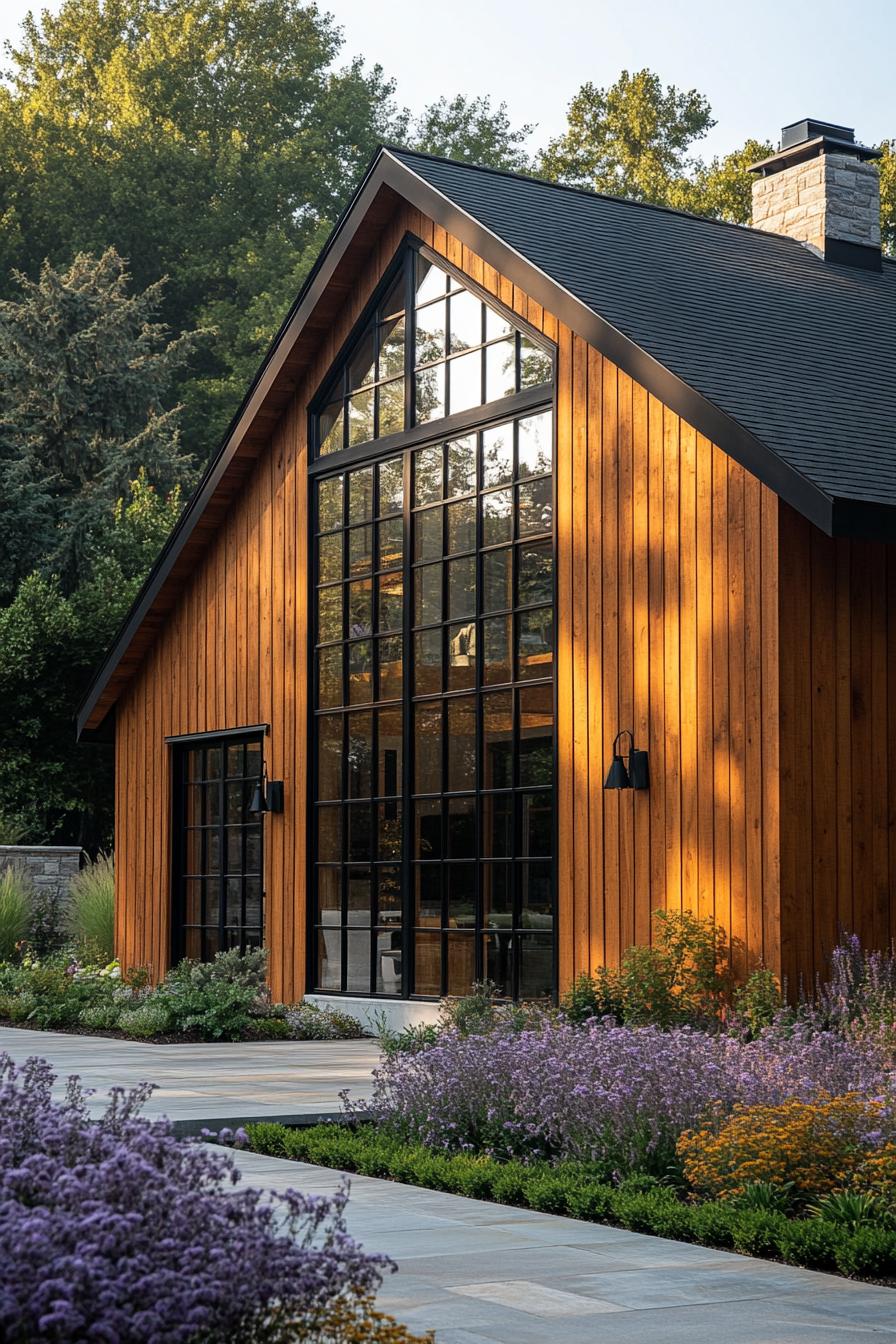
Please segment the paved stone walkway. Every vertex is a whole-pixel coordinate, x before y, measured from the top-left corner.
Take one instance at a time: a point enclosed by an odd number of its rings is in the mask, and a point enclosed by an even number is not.
[[[35,1054],[49,1060],[57,1074],[60,1093],[69,1074],[79,1075],[85,1087],[97,1089],[91,1105],[101,1110],[111,1085],[130,1087],[144,1080],[158,1084],[145,1114],[169,1116],[181,1132],[197,1132],[207,1122],[211,1128],[227,1123],[233,1127],[249,1118],[291,1120],[312,1115],[332,1115],[342,1110],[338,1092],[349,1086],[355,1097],[367,1096],[370,1074],[380,1054],[374,1040],[327,1042],[268,1042],[156,1045],[108,1038],[0,1027],[0,1048],[19,1062]]]
[[[353,1175],[348,1215],[349,1230],[369,1249],[387,1252],[400,1266],[384,1283],[379,1304],[416,1330],[435,1329],[437,1344],[702,1344],[838,1344],[896,1336],[896,1291],[799,1269],[606,1227]],[[274,1189],[295,1188],[321,1194],[332,1192],[340,1178],[336,1171],[240,1152],[236,1160],[250,1184]]]

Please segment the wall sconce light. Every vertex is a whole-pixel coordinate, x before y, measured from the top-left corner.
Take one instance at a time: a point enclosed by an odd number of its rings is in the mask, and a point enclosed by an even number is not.
[[[613,759],[604,783],[604,789],[646,789],[649,785],[648,752],[635,748],[633,735],[630,730],[621,730],[613,741]],[[627,736],[630,741],[627,766],[623,754],[619,749],[620,739]]]
[[[284,786],[282,781],[269,781],[265,762],[263,769],[263,774],[256,785],[248,807],[249,816],[263,817],[265,813],[283,813]]]

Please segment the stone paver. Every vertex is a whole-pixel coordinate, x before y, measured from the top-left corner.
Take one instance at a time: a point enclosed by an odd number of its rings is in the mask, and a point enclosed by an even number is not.
[[[348,1213],[349,1230],[369,1249],[387,1253],[399,1264],[399,1272],[385,1280],[379,1304],[417,1331],[435,1329],[437,1344],[656,1344],[838,1344],[896,1336],[896,1292],[720,1251],[353,1175]],[[341,1179],[338,1172],[249,1153],[235,1154],[246,1181],[265,1188],[331,1193]]]
[[[373,1040],[326,1042],[268,1042],[154,1045],[108,1038],[0,1027],[0,1048],[19,1062],[35,1054],[49,1060],[58,1076],[57,1089],[62,1092],[66,1077],[77,1073],[85,1087],[97,1089],[91,1106],[101,1110],[111,1085],[130,1087],[144,1080],[158,1084],[144,1113],[169,1116],[182,1131],[198,1130],[206,1122],[237,1124],[249,1119],[281,1119],[340,1112],[339,1092],[347,1086],[359,1100],[368,1094],[370,1074],[380,1054]]]

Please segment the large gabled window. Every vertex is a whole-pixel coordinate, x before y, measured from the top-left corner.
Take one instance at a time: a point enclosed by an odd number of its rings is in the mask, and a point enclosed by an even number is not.
[[[549,349],[518,329],[509,316],[473,292],[450,269],[437,263],[425,252],[409,247],[396,263],[369,313],[324,388],[313,423],[317,455],[325,455],[399,434],[411,428],[482,407],[551,381],[554,363]]]

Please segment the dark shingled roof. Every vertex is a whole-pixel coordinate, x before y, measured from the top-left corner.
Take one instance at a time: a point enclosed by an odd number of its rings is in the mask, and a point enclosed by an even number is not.
[[[829,497],[896,506],[896,263],[884,260],[881,273],[825,261],[795,240],[666,209],[556,186],[530,178],[465,165],[395,149],[391,154],[752,434]]]

